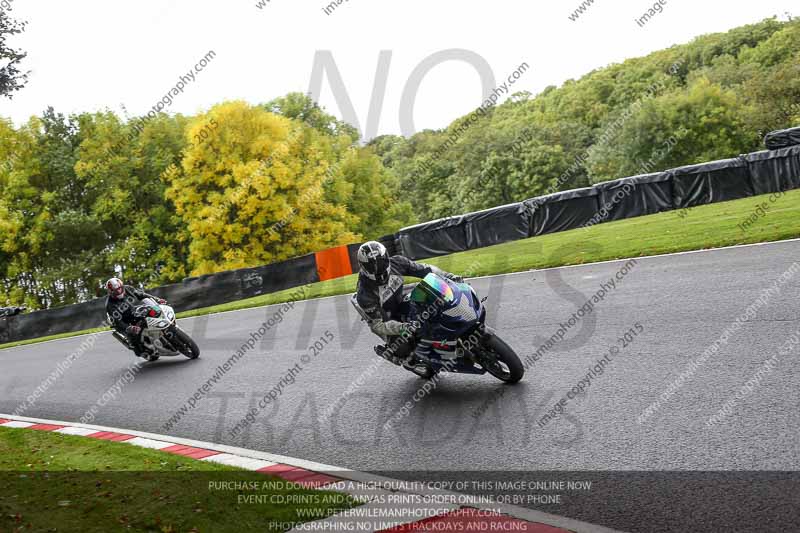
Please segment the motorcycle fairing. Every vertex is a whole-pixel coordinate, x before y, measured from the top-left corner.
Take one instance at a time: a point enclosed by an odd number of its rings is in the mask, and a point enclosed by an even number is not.
[[[459,361],[460,357],[458,340],[482,324],[485,319],[485,309],[471,286],[465,283],[456,283],[432,273],[426,276],[412,291],[410,298],[418,314],[431,302],[439,301],[437,312],[426,321],[423,321],[423,333],[415,351],[416,356],[422,360],[437,365],[446,364],[456,364],[460,372],[484,373],[484,370],[466,361]]]

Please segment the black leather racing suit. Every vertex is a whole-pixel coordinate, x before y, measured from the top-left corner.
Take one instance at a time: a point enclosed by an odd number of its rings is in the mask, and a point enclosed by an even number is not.
[[[420,279],[433,272],[438,275],[449,279],[460,280],[458,276],[443,271],[437,267],[422,263],[417,263],[403,256],[390,257],[390,268],[391,274],[388,282],[382,286],[363,275],[359,275],[356,295],[357,303],[369,318],[369,324],[371,331],[382,338],[389,347],[394,347],[392,355],[401,358],[406,358],[416,344],[412,336],[407,342],[397,342],[404,329],[403,319],[408,317],[410,310],[403,300],[404,296],[403,292],[404,276],[412,276]]]
[[[150,298],[156,301],[161,300],[157,297],[149,294],[142,290],[131,286],[125,285],[125,294],[122,298],[118,299],[108,296],[105,303],[106,312],[110,318],[112,327],[120,333],[126,336],[138,357],[145,350],[141,340],[141,333],[137,335],[132,335],[127,332],[127,327],[135,323],[133,312],[137,306],[141,305],[141,300],[145,298]]]

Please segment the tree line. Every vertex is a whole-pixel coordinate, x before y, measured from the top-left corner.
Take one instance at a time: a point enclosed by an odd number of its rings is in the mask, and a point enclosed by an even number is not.
[[[442,130],[425,130],[407,138],[387,134],[361,145],[356,129],[326,112],[307,96],[296,92],[256,106],[241,101],[223,102],[196,116],[159,114],[146,120],[108,111],[66,116],[50,108],[18,127],[0,118],[0,302],[44,309],[96,297],[102,281],[116,272],[130,282],[150,286],[179,281],[184,277],[269,263],[335,246],[393,233],[405,225],[527,199],[536,196],[636,174],[737,155],[760,149],[764,132],[800,123],[800,22],[770,19],[599,69],[536,95],[517,93],[475,122],[463,116]]]

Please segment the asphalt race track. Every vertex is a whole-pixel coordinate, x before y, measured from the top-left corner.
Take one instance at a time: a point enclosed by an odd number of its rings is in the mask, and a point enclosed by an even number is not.
[[[800,257],[800,240],[638,260],[571,329],[529,369],[522,383],[510,388],[489,376],[444,376],[429,393],[416,393],[425,381],[372,355],[373,337],[344,296],[297,304],[170,429],[163,425],[280,306],[239,311],[181,321],[202,348],[200,360],[177,358],[144,365],[134,380],[97,411],[97,424],[237,445],[400,478],[592,480],[592,489],[563,491],[560,504],[526,506],[627,531],[764,531],[797,530],[799,453],[800,348],[789,340],[800,331],[800,264],[794,274],[788,271]],[[532,354],[627,264],[621,261],[473,280],[479,294],[489,296],[489,321],[523,358]],[[116,383],[135,358],[106,332],[22,415],[77,422]],[[0,351],[0,413],[12,413],[84,339],[80,337]],[[614,348],[602,375],[595,374],[583,394],[568,400],[566,414],[540,425],[538,421]],[[283,379],[279,396],[257,415],[255,424],[233,437],[229,431]],[[689,366],[728,329],[727,341],[699,367]],[[649,416],[639,417],[683,372],[685,378]],[[706,422],[733,398],[731,411],[710,428]],[[749,317],[745,312],[769,287],[775,287]],[[316,354],[308,347],[327,336],[334,338]],[[730,329],[736,319],[745,316],[740,328]],[[739,393],[749,380],[748,393]],[[368,378],[355,382],[367,370]]]

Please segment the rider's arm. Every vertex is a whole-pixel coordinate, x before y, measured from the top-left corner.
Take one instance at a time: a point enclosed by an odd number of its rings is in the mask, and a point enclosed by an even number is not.
[[[379,319],[369,322],[370,329],[377,335],[382,337],[397,336],[401,335],[405,329],[405,325],[401,322],[393,320],[385,321]]]
[[[368,297],[360,290],[358,290],[356,298],[357,303],[372,332],[386,340],[387,337],[400,335],[404,330],[404,326],[402,322],[391,320],[385,320],[382,310],[378,301]]]
[[[453,280],[458,280],[462,279],[458,276],[442,270],[435,266],[423,263],[418,263],[400,255],[391,257],[392,262],[398,269],[402,275],[416,277],[421,279],[431,273]]]
[[[403,323],[395,320],[384,320],[383,314],[377,306],[365,307],[359,301],[359,304],[367,316],[367,322],[372,332],[383,338],[400,335],[404,329]]]
[[[118,306],[112,306],[106,305],[106,312],[110,320],[110,326],[115,330],[121,333],[124,333],[127,325],[123,320]]]
[[[141,300],[145,298],[149,298],[154,300],[158,302],[161,298],[150,294],[141,289],[136,288],[132,288],[132,291],[137,298]]]

